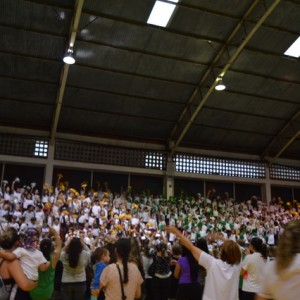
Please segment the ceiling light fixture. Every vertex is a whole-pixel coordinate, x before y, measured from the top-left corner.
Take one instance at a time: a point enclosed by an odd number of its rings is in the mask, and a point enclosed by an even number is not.
[[[222,91],[226,89],[226,87],[222,80],[222,77],[218,77],[216,81],[217,81],[217,83],[215,87],[215,90],[220,91]]]
[[[284,54],[288,56],[291,56],[296,58],[300,57],[300,37],[298,37],[294,43],[286,50]]]
[[[179,0],[171,0],[161,1],[157,0],[155,3],[150,15],[147,21],[148,24],[154,25],[162,27],[166,27],[177,5],[173,3],[178,3]]]
[[[63,59],[64,63],[69,64],[74,64],[75,62],[75,58],[73,56],[73,49],[70,47],[67,52]]]

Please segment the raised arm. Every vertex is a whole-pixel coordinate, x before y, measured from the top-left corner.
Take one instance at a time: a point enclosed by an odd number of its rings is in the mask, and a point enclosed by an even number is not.
[[[202,250],[193,245],[190,240],[183,236],[181,232],[175,227],[171,226],[172,227],[167,227],[166,230],[167,233],[172,233],[176,235],[176,236],[180,238],[180,243],[188,249],[193,254],[194,258],[198,261],[200,257]]]
[[[52,258],[52,267],[55,269],[56,266],[58,261],[60,258],[61,253],[62,249],[62,242],[60,237],[56,231],[51,227],[50,230],[50,234],[54,237],[55,247]]]

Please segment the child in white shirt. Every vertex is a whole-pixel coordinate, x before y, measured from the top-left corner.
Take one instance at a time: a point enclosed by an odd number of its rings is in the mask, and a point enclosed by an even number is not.
[[[41,251],[37,249],[39,241],[39,232],[34,228],[28,228],[23,239],[23,244],[24,248],[20,247],[16,248],[12,253],[6,252],[1,251],[0,256],[8,260],[12,260],[18,258],[24,273],[30,280],[34,281],[38,281],[38,270],[44,271],[48,269],[50,263],[45,259]]]

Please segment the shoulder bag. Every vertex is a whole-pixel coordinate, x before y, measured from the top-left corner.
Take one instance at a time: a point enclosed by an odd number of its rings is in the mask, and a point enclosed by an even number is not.
[[[122,296],[122,300],[126,300],[127,297],[126,296],[124,292],[124,289],[122,277],[119,265],[117,264],[116,264],[118,271],[120,280],[121,288]]]

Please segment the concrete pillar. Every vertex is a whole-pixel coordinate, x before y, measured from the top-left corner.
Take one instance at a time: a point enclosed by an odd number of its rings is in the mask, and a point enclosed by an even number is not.
[[[272,197],[271,192],[271,185],[270,172],[270,168],[267,164],[266,169],[266,178],[265,182],[262,186],[262,199],[263,203],[265,200],[267,203],[267,205],[269,205],[272,199],[270,198]]]
[[[51,144],[50,142],[48,149],[48,154],[45,171],[44,182],[45,183],[49,184],[50,187],[52,184],[53,173],[54,163],[54,162],[55,144]]]
[[[168,160],[167,164],[167,168],[166,173],[164,177],[164,192],[168,200],[169,198],[174,196],[174,176],[176,164],[173,162],[171,157],[169,157]]]

